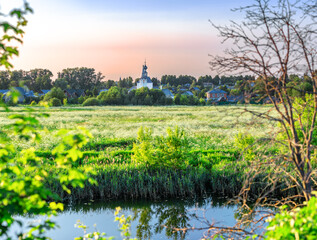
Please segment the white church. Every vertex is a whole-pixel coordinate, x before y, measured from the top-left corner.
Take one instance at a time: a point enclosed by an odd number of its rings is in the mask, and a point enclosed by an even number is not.
[[[139,89],[143,87],[146,87],[150,89],[153,89],[153,82],[152,82],[150,77],[148,76],[146,62],[145,63],[143,66],[142,75],[140,79],[137,83],[137,89]]]

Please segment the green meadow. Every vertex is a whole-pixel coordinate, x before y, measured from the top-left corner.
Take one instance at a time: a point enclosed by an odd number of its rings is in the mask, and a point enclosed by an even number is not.
[[[61,140],[55,136],[59,129],[71,129],[84,128],[90,131],[94,137],[82,148],[83,156],[73,164],[80,169],[90,167],[94,172],[93,177],[99,185],[94,185],[87,182],[83,188],[72,189],[72,194],[68,195],[57,182],[47,179],[47,185],[65,201],[72,200],[103,199],[162,199],[178,197],[197,197],[212,193],[216,193],[224,197],[230,197],[238,193],[241,188],[245,174],[248,169],[248,163],[240,157],[242,149],[236,141],[238,134],[248,135],[255,139],[273,135],[277,130],[275,123],[260,119],[245,111],[245,106],[234,106],[182,107],[178,106],[158,107],[139,107],[129,106],[107,107],[59,107],[46,109],[37,107],[32,108],[35,113],[48,113],[50,117],[40,119],[43,125],[42,140],[38,145],[32,145],[22,140],[16,139],[16,145],[22,150],[31,146],[35,148],[37,156],[43,158],[49,174],[55,174],[54,161],[55,156],[51,151]],[[23,107],[13,107],[10,113],[4,111],[0,112],[0,128],[10,123],[7,115],[17,113],[27,113]],[[146,140],[137,139],[140,127],[147,128],[151,130],[151,137]],[[269,110],[269,106],[247,106],[248,110],[262,112]],[[176,136],[175,131],[176,126],[185,134]],[[168,136],[167,132],[168,128],[172,129],[172,136]]]

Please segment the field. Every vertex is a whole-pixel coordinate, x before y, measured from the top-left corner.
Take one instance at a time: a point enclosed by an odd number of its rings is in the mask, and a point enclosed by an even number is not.
[[[229,196],[236,194],[241,187],[246,167],[246,162],[237,163],[241,150],[235,145],[235,139],[238,133],[249,134],[256,139],[274,134],[277,129],[275,125],[267,120],[259,119],[246,112],[243,106],[175,107],[119,107],[86,107],[34,108],[35,112],[48,113],[51,117],[40,119],[44,127],[41,144],[33,145],[37,151],[37,155],[46,159],[50,173],[55,174],[53,164],[54,156],[51,151],[61,139],[54,135],[60,128],[71,129],[83,127],[89,130],[94,138],[82,149],[84,156],[76,163],[78,168],[92,167],[97,174],[93,176],[98,183],[97,187],[86,182],[84,189],[74,189],[71,196],[67,195],[56,182],[47,180],[47,184],[66,201],[72,199],[96,199],[100,198],[115,199],[153,199],[177,197],[196,197],[212,192]],[[137,162],[131,160],[136,155],[134,145],[137,144],[137,131],[142,126],[153,130],[153,138],[150,143],[154,154],[160,151],[162,159],[173,162],[178,161],[178,166],[170,163],[160,164],[160,158],[156,159],[158,164],[150,165],[142,163],[142,159]],[[184,130],[188,143],[185,148],[181,149],[178,157],[159,148],[154,136],[166,136],[162,141],[167,141],[166,132],[167,128],[175,129],[175,125]],[[0,111],[0,128],[11,122],[6,115],[17,113],[25,113],[24,109],[16,106],[11,113]],[[27,142],[16,139],[15,145],[22,150],[31,146]],[[249,106],[248,110],[264,112],[270,108],[263,106]]]
[[[48,150],[58,143],[58,139],[52,137],[56,131],[62,128],[71,129],[78,127],[83,127],[89,130],[93,135],[96,142],[106,139],[115,139],[136,138],[138,129],[142,126],[152,128],[154,135],[158,135],[165,134],[166,128],[178,126],[185,131],[191,138],[204,139],[210,144],[220,148],[230,146],[236,134],[240,132],[250,134],[256,137],[262,137],[275,131],[275,125],[266,120],[262,120],[255,117],[251,114],[244,111],[244,106],[239,107],[235,106],[199,107],[174,106],[164,107],[145,107],[123,106],[121,107],[64,107],[47,109],[39,108],[33,108],[37,111],[50,114],[50,118],[44,118],[40,121],[51,132],[43,134],[43,141],[37,148],[41,150]],[[8,115],[21,112],[24,108],[12,108],[13,112],[9,113],[2,111],[0,113],[0,128],[11,121],[5,117]],[[265,111],[270,107],[260,106],[249,106],[249,110]]]

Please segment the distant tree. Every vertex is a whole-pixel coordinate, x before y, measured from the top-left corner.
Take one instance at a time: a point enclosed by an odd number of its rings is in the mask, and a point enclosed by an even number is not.
[[[10,72],[8,71],[0,71],[0,89],[9,89],[10,85]]]
[[[165,101],[165,100],[162,100],[162,98],[164,99],[165,97],[164,92],[163,94],[162,90],[156,89],[151,89],[150,91],[150,95],[152,98],[153,104],[158,105],[161,103],[163,103],[163,106]]]
[[[28,86],[29,89],[34,91],[37,92],[44,89],[51,89],[52,87],[52,79],[51,79],[53,75],[51,71],[47,69],[34,69],[27,72],[25,78],[24,76],[25,81],[25,85]]]
[[[152,97],[151,97],[148,93],[144,99],[144,105],[152,105],[153,103]]]
[[[53,84],[55,88],[56,87],[59,88],[63,90],[66,90],[68,88],[68,84],[67,80],[62,78],[59,78],[55,80]]]
[[[97,97],[101,102],[104,105],[123,105],[124,103],[125,93],[123,90],[116,86],[112,86],[107,92],[103,92]]]
[[[57,98],[58,99],[62,102],[65,97],[65,95],[62,89],[55,87],[51,89],[51,91],[46,94],[44,98],[44,101],[48,101],[53,98]]]
[[[180,98],[180,105],[189,105],[189,98],[185,95],[181,95]]]
[[[129,78],[124,78],[119,80],[118,83],[118,87],[121,88],[131,88],[133,85],[133,81],[132,77],[127,77]]]
[[[116,86],[116,82],[113,80],[108,80],[104,83],[104,87],[107,89],[109,89],[113,86]]]
[[[150,80],[153,82],[153,86],[157,87],[157,85],[158,87],[160,83],[158,79],[154,77]]]
[[[61,73],[60,71],[58,74],[58,79],[62,79],[65,80],[72,90],[73,89],[93,90],[94,87],[100,88],[101,84],[102,85],[101,81],[102,81],[104,77],[100,72],[96,73],[94,68],[89,68],[83,67],[81,68],[71,68],[63,69]]]
[[[180,105],[181,103],[181,96],[183,96],[179,93],[175,95],[174,98],[174,102],[176,105]]]

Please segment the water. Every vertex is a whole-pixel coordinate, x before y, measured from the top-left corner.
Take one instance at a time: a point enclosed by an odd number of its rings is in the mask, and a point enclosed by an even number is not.
[[[121,213],[126,216],[130,215],[133,217],[132,228],[132,236],[141,239],[200,239],[203,237],[205,230],[198,230],[190,231],[185,234],[181,232],[174,232],[173,228],[193,227],[198,228],[207,227],[206,220],[211,223],[216,222],[218,226],[233,226],[236,222],[234,213],[237,208],[236,206],[227,206],[218,200],[216,201],[211,198],[196,200],[182,200],[155,202],[138,201],[134,202],[122,202],[118,201],[108,202],[89,202],[78,204],[71,206],[66,206],[65,211],[52,218],[60,227],[49,231],[48,236],[54,239],[62,240],[65,239],[73,239],[76,237],[83,236],[83,230],[73,227],[77,220],[79,220],[89,227],[87,232],[91,232],[97,229],[98,231],[107,233],[107,236],[113,236],[117,239],[121,239],[118,229],[118,223],[114,221],[114,216],[115,208],[119,206],[122,208]],[[28,217],[17,217],[25,223],[31,223],[40,220]],[[18,227],[16,225],[13,232],[17,231]]]

